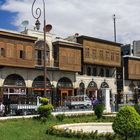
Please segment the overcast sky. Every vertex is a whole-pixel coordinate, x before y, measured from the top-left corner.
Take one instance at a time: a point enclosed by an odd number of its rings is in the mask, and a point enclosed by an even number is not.
[[[140,0],[45,0],[46,6],[46,19],[48,24],[52,24],[53,28],[51,32],[57,35],[57,36],[66,37],[70,35],[74,35],[75,33],[79,33],[79,35],[85,35],[113,41],[114,40],[113,35],[113,14],[116,14],[117,41],[121,43],[132,43],[133,40],[140,40]],[[7,29],[11,26],[15,26],[18,31],[24,30],[21,26],[21,22],[24,20],[29,20],[28,28],[34,29],[33,28],[35,20],[32,16],[31,11],[33,0],[0,0],[0,14],[4,14],[4,12],[8,12],[11,18],[9,22],[9,26]],[[37,0],[35,5],[42,8],[42,0]],[[0,18],[0,22],[2,23],[6,22],[6,17],[1,20]],[[6,15],[8,18],[8,14]],[[43,12],[42,17],[43,19]]]

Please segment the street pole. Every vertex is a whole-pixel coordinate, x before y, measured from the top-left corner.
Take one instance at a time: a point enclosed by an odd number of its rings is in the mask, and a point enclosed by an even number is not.
[[[114,13],[113,17],[114,27],[114,42],[116,42],[116,15]]]
[[[43,18],[44,22],[43,28],[44,42],[43,46],[44,44],[44,58],[43,56],[44,60],[44,96],[48,96],[46,94],[46,76],[47,72],[46,63],[46,23],[45,10],[46,12],[45,6],[45,2],[46,1],[42,0],[43,2],[43,16],[44,14]],[[36,24],[35,22],[36,28],[38,31],[40,28],[40,24],[39,19],[41,15],[41,9],[39,8],[40,7],[36,8],[35,13],[34,15],[33,7],[34,9],[34,5],[36,1],[37,0],[34,0],[33,4],[32,5],[32,14],[35,19],[36,19]]]

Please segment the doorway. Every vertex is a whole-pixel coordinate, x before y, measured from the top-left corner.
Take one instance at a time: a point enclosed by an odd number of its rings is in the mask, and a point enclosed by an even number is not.
[[[65,105],[65,102],[68,96],[68,91],[62,91],[61,94],[61,104],[62,106]]]

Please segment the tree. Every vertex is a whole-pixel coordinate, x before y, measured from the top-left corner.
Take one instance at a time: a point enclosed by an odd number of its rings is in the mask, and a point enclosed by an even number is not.
[[[140,117],[139,115],[134,108],[135,107],[129,106],[123,106],[119,111],[113,123],[112,127],[115,133],[119,134],[120,135],[125,137],[125,140],[127,140],[128,137],[132,137],[138,135],[140,135]]]
[[[40,113],[40,117],[45,117],[46,118],[50,116],[53,109],[53,108],[52,104],[49,104],[49,100],[46,98],[41,97],[40,100],[41,103],[43,103],[39,106],[38,111],[39,115]]]
[[[97,116],[97,119],[103,118],[102,117],[104,109],[104,105],[102,104],[97,104],[95,107],[94,111],[96,116]]]
[[[134,107],[135,109],[138,113],[140,116],[140,105],[139,104],[135,104]]]

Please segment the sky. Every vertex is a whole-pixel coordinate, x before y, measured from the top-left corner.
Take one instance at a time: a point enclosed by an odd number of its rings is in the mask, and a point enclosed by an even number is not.
[[[45,0],[46,16],[46,20],[47,24],[51,24],[52,28],[51,33],[56,34],[56,35],[64,38],[68,36],[74,35],[75,33],[79,33],[79,35],[84,35],[93,37],[107,40],[114,41],[114,32],[113,15],[116,14],[116,28],[117,42],[125,44],[130,43],[135,40],[140,40],[140,0]],[[27,20],[29,21],[28,29],[33,29],[34,27],[35,20],[32,15],[31,9],[33,0],[0,0],[0,28],[8,29],[12,30],[21,31],[25,30],[22,24],[22,21]],[[43,0],[36,0],[35,8],[39,7],[43,9]],[[43,24],[43,10],[40,19],[41,25]]]

